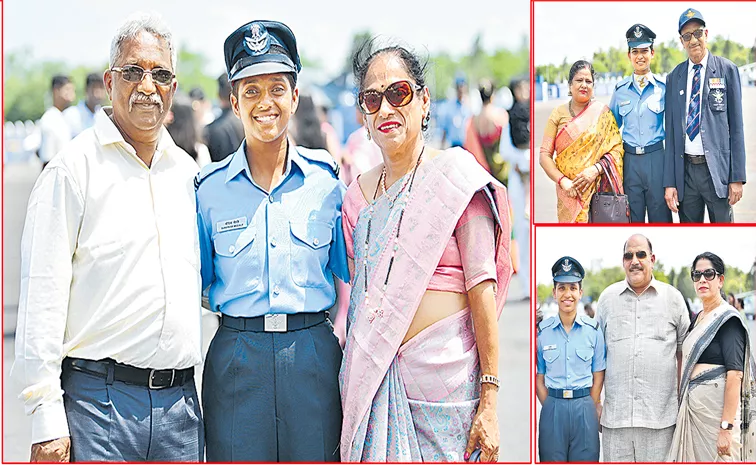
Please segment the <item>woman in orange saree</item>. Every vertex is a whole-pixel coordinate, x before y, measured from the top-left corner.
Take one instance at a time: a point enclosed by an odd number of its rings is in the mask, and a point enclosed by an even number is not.
[[[546,127],[540,152],[540,163],[547,174],[556,184],[557,196],[557,214],[559,223],[588,223],[591,196],[598,190],[596,180],[604,170],[621,183],[622,179],[622,158],[624,153],[620,133],[610,109],[603,103],[592,100],[594,76],[592,65],[588,61],[578,60],[571,68],[569,78],[569,86],[572,99],[566,104],[558,106],[551,114]]]

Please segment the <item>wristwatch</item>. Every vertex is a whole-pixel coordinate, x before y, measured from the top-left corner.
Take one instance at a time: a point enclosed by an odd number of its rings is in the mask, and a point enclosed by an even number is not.
[[[732,430],[734,426],[733,424],[726,421],[722,421],[720,427],[724,430]]]

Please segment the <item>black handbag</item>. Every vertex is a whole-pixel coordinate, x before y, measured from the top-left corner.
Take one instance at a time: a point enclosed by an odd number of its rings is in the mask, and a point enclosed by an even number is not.
[[[617,183],[618,176],[612,176],[607,170],[603,162],[599,164],[604,172],[604,175],[611,189],[611,192],[601,192],[597,191],[591,198],[589,213],[589,221],[592,223],[630,223],[630,210],[628,196],[624,194],[622,186]]]

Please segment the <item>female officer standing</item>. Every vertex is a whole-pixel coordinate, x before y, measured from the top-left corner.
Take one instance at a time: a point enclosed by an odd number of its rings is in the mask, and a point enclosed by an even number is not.
[[[340,212],[345,186],[338,180],[336,164],[328,152],[291,146],[287,138],[288,122],[298,106],[297,74],[301,68],[294,35],[286,25],[272,21],[253,21],[237,29],[225,40],[224,49],[227,72],[232,85],[231,106],[244,125],[245,140],[234,154],[204,168],[196,182],[203,290],[209,288],[210,309],[221,313],[221,325],[212,342],[206,358],[202,393],[208,462],[320,462],[337,460],[342,418],[338,382],[342,352],[325,313],[336,301],[333,275],[346,282],[349,278]]]
[[[551,267],[554,284],[553,295],[559,306],[559,314],[542,321],[538,326],[536,392],[542,407],[539,423],[539,442],[540,462],[597,462],[599,458],[599,419],[601,411],[600,397],[606,365],[604,337],[595,320],[584,315],[577,316],[577,305],[583,296],[582,284],[584,270],[578,261],[570,257],[562,257]]]

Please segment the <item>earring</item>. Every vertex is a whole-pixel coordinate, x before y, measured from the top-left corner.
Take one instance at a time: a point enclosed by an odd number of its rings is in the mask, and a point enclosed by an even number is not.
[[[370,131],[366,129],[366,137],[369,142],[371,140],[371,136]]]
[[[429,127],[430,117],[430,111],[423,117],[421,127],[422,131],[426,131]]]

